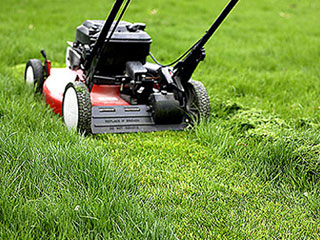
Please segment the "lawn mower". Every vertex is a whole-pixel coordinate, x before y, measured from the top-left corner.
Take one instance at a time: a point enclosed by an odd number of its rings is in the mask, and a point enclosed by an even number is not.
[[[44,63],[37,59],[32,59],[27,62],[25,72],[25,80],[27,84],[34,86],[35,90],[43,94],[46,101],[56,114],[62,115],[64,122],[68,129],[73,129],[86,134],[141,132],[173,130],[182,130],[205,118],[209,117],[210,111],[210,104],[207,91],[202,83],[191,79],[192,75],[199,64],[205,57],[204,46],[212,36],[239,0],[231,0],[203,37],[198,41],[184,54],[170,65],[161,65],[150,52],[151,38],[145,31],[146,25],[142,23],[131,23],[121,20],[131,0],[116,0],[106,20],[87,20],[77,28],[74,42],[68,42],[66,57],[66,68],[51,68],[51,63],[47,58],[45,51],[40,51],[44,58]],[[145,62],[149,54],[155,63]]]

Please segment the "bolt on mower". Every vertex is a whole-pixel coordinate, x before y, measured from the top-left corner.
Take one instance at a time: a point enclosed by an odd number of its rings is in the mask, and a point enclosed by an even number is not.
[[[210,111],[210,104],[207,90],[201,82],[192,80],[192,76],[200,62],[204,60],[205,54],[204,46],[212,36],[239,0],[231,0],[204,36],[180,57],[170,65],[161,65],[150,52],[152,40],[145,30],[146,25],[142,23],[131,23],[121,20],[131,0],[116,0],[110,13],[106,20],[87,20],[77,28],[74,42],[68,42],[66,57],[66,68],[51,68],[51,63],[42,49],[41,53],[44,58],[44,63],[36,59],[32,59],[27,62],[25,72],[25,80],[27,84],[34,86],[35,90],[43,94],[46,102],[57,114],[62,115],[64,123],[69,129],[73,129],[86,134],[142,132],[173,130],[182,130],[203,118],[209,117]],[[155,63],[145,62],[149,54]]]

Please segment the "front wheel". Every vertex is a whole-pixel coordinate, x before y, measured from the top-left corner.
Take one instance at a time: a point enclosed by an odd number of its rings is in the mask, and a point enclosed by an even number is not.
[[[41,61],[37,59],[30,59],[27,63],[26,65],[24,78],[27,85],[34,87],[36,92],[41,92],[42,90],[43,85],[44,81],[44,69]]]
[[[89,91],[87,87],[84,83],[80,82],[70,82],[65,88],[62,106],[62,110],[63,120],[65,124],[69,130],[76,130],[83,134],[91,134],[91,107],[92,109]]]
[[[194,122],[198,122],[201,120],[209,118],[210,114],[210,103],[208,94],[206,89],[202,83],[198,81],[191,80],[187,83],[186,90],[186,109],[188,117]]]

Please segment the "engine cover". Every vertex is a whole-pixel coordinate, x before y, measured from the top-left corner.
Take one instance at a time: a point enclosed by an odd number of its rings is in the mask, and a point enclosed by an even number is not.
[[[97,75],[122,75],[126,67],[126,62],[131,61],[138,61],[145,65],[146,59],[149,54],[150,48],[152,41],[151,37],[144,31],[144,26],[141,24],[132,24],[128,22],[121,21],[112,36],[109,43],[104,45],[102,48],[101,58],[97,67]],[[104,25],[105,21],[97,20],[87,20],[82,25],[77,28],[75,40],[76,45],[89,47],[89,51],[97,40]],[[110,36],[111,31],[115,25],[115,21],[109,32]],[[107,40],[109,36],[106,39]]]

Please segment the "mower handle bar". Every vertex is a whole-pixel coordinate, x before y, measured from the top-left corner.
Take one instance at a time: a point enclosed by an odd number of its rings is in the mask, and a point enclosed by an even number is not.
[[[183,78],[188,79],[192,74],[197,66],[199,61],[195,61],[196,57],[198,54],[216,31],[228,15],[238,2],[240,0],[230,0],[230,1],[203,37],[192,47],[190,52],[188,56],[183,61],[178,63],[174,68],[176,69],[184,65],[189,65],[189,69],[184,74],[182,70]],[[89,86],[92,79],[97,65],[99,61],[100,56],[102,47],[104,46],[105,40],[114,22],[116,17],[122,6],[125,0],[116,0],[112,9],[108,16],[97,40],[84,66],[89,69],[86,82]],[[124,12],[128,6],[130,0],[127,0],[127,3],[117,23],[118,24]],[[112,36],[113,30],[109,37],[108,42]],[[180,70],[184,69],[182,67]],[[179,70],[176,72],[180,72]]]
[[[105,42],[105,40],[119,11],[125,0],[116,0],[113,7],[108,16],[103,27],[97,40],[87,61],[86,65],[89,66],[91,65],[94,58],[96,56],[101,52],[101,48],[102,48]]]
[[[196,50],[198,49],[199,50],[203,47],[217,30],[222,23],[232,10],[238,2],[240,0],[230,0],[230,1],[215,21],[210,28],[206,33],[195,45],[193,49]]]
[[[122,5],[125,0],[116,0],[116,1],[105,23],[95,44],[86,65],[90,66],[95,56],[101,51],[101,47],[102,47],[108,34],[115,19]],[[224,20],[235,6],[238,2],[240,0],[231,0],[228,4],[218,17],[204,36],[196,43],[192,49],[192,51],[195,50],[200,50],[208,41],[216,31]]]
[[[173,67],[174,71],[174,78],[177,86],[180,91],[184,91],[182,85],[191,79],[191,78],[199,63],[204,60],[205,56],[204,46],[209,40],[219,27],[228,15],[238,2],[240,0],[230,0],[227,5],[203,37],[196,43],[181,57],[182,61],[180,61]]]

